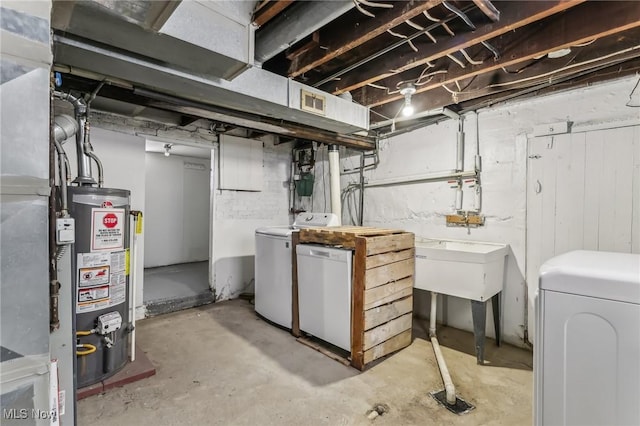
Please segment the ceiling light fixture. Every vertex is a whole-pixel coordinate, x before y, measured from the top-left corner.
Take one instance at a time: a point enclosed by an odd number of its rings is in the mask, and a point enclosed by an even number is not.
[[[411,103],[411,99],[412,95],[416,93],[416,89],[414,83],[406,83],[400,88],[400,92],[405,98],[404,104],[402,108],[402,112],[403,116],[408,117],[414,115],[414,108]]]
[[[169,157],[170,155],[170,151],[173,145],[173,144],[168,143],[164,145],[164,155],[165,157]]]

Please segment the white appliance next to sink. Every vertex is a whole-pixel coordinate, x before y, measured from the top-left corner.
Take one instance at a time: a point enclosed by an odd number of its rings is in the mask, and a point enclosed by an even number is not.
[[[299,322],[300,330],[347,351],[351,352],[351,307],[352,265],[352,251],[311,244],[300,244],[296,246],[297,252],[298,290]]]

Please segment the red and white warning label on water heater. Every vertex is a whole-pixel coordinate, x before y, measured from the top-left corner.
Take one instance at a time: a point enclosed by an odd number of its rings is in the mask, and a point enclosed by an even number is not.
[[[76,312],[81,313],[94,311],[112,307],[125,302],[126,298],[126,251],[82,253],[77,254],[77,277]]]
[[[102,251],[124,249],[125,209],[107,208],[94,208],[92,211],[92,228],[91,251]]]

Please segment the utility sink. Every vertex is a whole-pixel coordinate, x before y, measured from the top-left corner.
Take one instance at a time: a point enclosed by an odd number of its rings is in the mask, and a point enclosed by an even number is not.
[[[452,296],[479,301],[486,301],[503,290],[504,261],[508,253],[509,245],[483,242],[416,238],[415,245],[415,288],[426,290]]]

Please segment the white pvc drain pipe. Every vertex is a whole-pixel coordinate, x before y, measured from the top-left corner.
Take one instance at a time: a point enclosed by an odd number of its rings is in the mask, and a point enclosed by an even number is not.
[[[433,348],[444,385],[446,394],[446,403],[453,406],[456,402],[456,398],[455,387],[451,378],[436,335],[436,327],[437,293],[435,292],[431,292],[431,301],[430,320],[429,335]]]

